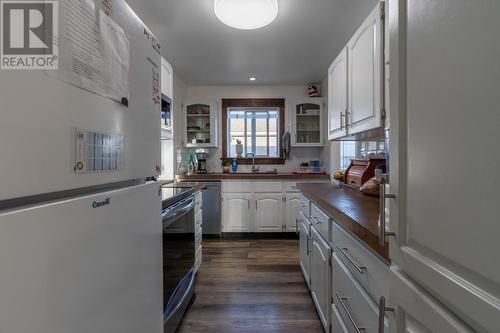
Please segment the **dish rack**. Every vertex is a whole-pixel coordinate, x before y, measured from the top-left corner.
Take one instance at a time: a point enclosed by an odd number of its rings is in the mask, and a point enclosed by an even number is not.
[[[326,174],[326,170],[324,167],[306,166],[302,166],[301,167],[294,169],[296,170],[291,173],[295,174]]]

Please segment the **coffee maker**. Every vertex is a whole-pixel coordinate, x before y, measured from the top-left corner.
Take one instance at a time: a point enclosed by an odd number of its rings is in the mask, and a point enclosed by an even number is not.
[[[207,162],[208,153],[206,150],[202,149],[198,149],[195,153],[196,153],[197,163],[197,173],[201,174],[205,174],[208,173]]]

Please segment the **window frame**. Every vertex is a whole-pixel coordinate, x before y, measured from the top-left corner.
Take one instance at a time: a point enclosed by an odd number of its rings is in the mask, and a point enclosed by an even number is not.
[[[228,156],[228,112],[230,108],[273,108],[277,109],[279,118],[278,123],[278,135],[277,140],[279,156],[277,157],[255,157],[255,164],[263,165],[268,164],[284,164],[285,162],[282,149],[281,148],[282,138],[284,134],[285,122],[285,99],[222,99],[222,155],[221,160],[224,162],[230,161],[234,158]],[[242,158],[236,158],[239,164],[246,165],[252,164],[252,159]]]

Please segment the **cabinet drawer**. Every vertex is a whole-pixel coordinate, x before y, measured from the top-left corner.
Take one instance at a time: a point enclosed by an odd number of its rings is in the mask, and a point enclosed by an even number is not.
[[[286,192],[300,192],[300,189],[299,191],[296,185],[298,184],[295,182],[283,182],[283,191]]]
[[[387,298],[389,291],[389,286],[387,282],[389,275],[389,267],[374,255],[336,223],[332,223],[333,229],[333,248],[339,258],[345,265],[356,279],[366,290],[374,300],[378,300],[382,296]]]
[[[231,181],[223,181],[222,184],[222,189],[223,193],[249,193],[253,192],[253,185],[251,181],[233,181],[229,180]]]
[[[311,209],[310,207],[311,213],[310,212],[311,219],[310,217],[311,222],[322,235],[324,239],[331,243],[331,234],[329,229],[330,227],[330,220],[329,216],[325,214],[313,203],[311,203]]]
[[[311,217],[313,220],[317,220],[314,222],[321,223],[328,223],[330,218],[329,217],[329,216],[324,213],[313,203],[311,205]]]
[[[267,182],[261,181],[254,181],[253,186],[254,184],[254,192],[280,192],[280,194],[283,190],[283,186],[281,181],[265,181]]]
[[[337,307],[335,304],[332,304],[332,316],[331,314],[332,322],[332,332],[335,333],[349,333],[349,331],[343,320]]]
[[[336,254],[334,253],[332,263],[333,278],[332,281],[332,291],[333,301],[343,321],[351,331],[356,331],[356,328],[361,329],[367,333],[378,333],[378,307],[371,297],[355,279]],[[388,321],[384,316],[384,324],[386,327],[385,331],[387,331]]]
[[[310,215],[310,202],[305,196],[301,194],[300,197],[300,210],[307,219],[309,219]]]

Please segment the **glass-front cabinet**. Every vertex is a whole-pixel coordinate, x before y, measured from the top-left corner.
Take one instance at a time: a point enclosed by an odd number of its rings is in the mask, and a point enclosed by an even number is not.
[[[301,146],[305,147],[322,146],[324,145],[323,134],[323,107],[324,101],[320,98],[310,98],[297,101],[293,104],[292,113],[292,140],[293,146]]]
[[[184,114],[184,143],[186,147],[217,147],[217,103],[214,101],[190,101],[188,102],[184,102],[183,106]]]

